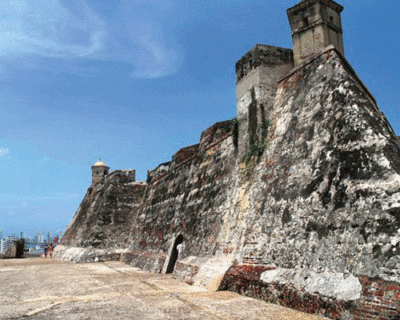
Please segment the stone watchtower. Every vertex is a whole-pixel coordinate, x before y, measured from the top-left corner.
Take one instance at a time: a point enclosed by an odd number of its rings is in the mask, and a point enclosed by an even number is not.
[[[92,185],[93,185],[98,182],[109,173],[109,169],[110,169],[106,164],[99,159],[91,168],[92,170]]]
[[[329,45],[332,45],[344,56],[343,33],[341,19],[340,15],[344,8],[332,0],[303,0],[298,4],[288,9],[287,14],[292,32],[294,59],[295,67],[299,66],[303,62]]]
[[[269,120],[278,87],[278,80],[288,73],[294,67],[298,67],[309,58],[320,52],[331,44],[344,56],[343,34],[340,14],[344,8],[332,0],[302,0],[300,3],[288,9],[287,13],[292,31],[293,50],[265,45],[257,45],[238,61],[236,65],[237,117],[239,125],[238,154],[243,157],[252,144],[263,139],[265,128],[264,123]]]
[[[238,155],[242,158],[253,143],[262,142],[266,128],[264,124],[268,121],[274,102],[278,86],[278,79],[283,76],[293,68],[293,54],[292,50],[283,48],[258,44],[236,63],[236,82],[237,104],[237,117],[239,126]]]

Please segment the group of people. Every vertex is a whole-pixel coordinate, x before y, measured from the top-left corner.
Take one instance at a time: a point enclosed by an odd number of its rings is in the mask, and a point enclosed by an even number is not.
[[[58,238],[59,237],[55,236],[52,243],[46,243],[46,245],[44,247],[44,257],[48,258],[47,257],[47,256],[52,257],[53,251],[56,246],[57,246],[58,242]]]

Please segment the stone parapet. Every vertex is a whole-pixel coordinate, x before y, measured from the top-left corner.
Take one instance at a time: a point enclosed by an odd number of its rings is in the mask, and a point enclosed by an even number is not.
[[[176,152],[172,158],[172,162],[174,162],[176,166],[177,165],[192,157],[196,156],[199,150],[200,144],[195,144],[197,145],[194,145],[180,149],[177,153]]]
[[[258,44],[252,49],[236,63],[235,70],[236,68],[236,83],[240,82],[244,78],[245,78],[250,71],[260,66],[265,66],[271,68],[281,65],[284,65],[293,63],[293,51],[290,49],[266,45]]]
[[[217,143],[222,139],[223,139],[231,133],[231,120],[225,120],[227,121],[218,122],[213,125],[201,133],[200,143],[201,149],[205,150],[215,143]]]
[[[304,0],[299,3],[298,4],[287,9],[287,12],[293,14],[299,12],[297,11],[302,11],[313,5],[317,3],[320,3],[334,10],[339,13],[341,13],[344,9],[345,8],[336,2],[331,0]]]

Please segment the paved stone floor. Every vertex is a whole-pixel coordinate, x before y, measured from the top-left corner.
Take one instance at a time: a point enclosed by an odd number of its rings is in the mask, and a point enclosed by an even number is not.
[[[228,320],[243,319],[249,320],[274,319],[322,320],[327,318],[306,314],[230,292],[212,292],[177,281],[170,275],[148,273],[119,262],[79,264],[52,259],[36,258],[0,260],[0,319],[35,319],[39,320],[70,319],[141,319],[146,320],[177,319],[224,319]]]

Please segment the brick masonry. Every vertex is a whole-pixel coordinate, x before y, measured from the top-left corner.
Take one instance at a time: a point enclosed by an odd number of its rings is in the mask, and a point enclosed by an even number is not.
[[[364,276],[358,276],[362,286],[362,295],[360,299],[352,302],[339,300],[321,295],[317,292],[311,294],[304,291],[300,291],[292,286],[286,284],[274,283],[271,284],[263,282],[260,278],[261,274],[267,270],[273,270],[274,267],[251,265],[235,265],[228,270],[218,290],[228,290],[240,293],[243,295],[260,299],[308,313],[321,315],[333,319],[344,319],[365,320],[369,319],[386,320],[391,320],[400,319],[400,284],[395,282],[391,282],[378,278],[371,278]]]

